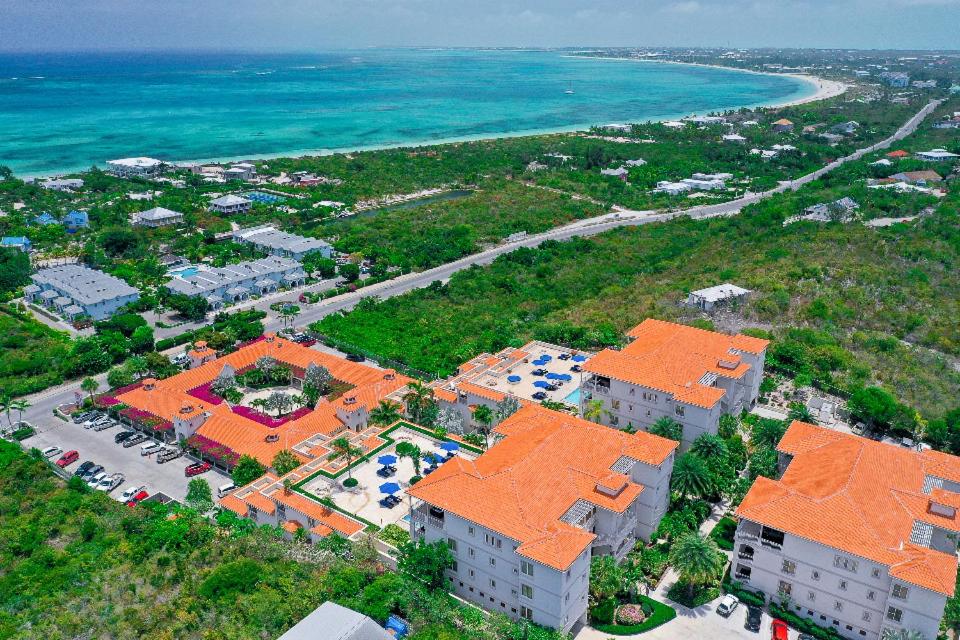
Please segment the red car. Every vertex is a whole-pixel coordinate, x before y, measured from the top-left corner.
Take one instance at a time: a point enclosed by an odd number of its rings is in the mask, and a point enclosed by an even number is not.
[[[69,465],[78,460],[79,454],[77,450],[72,450],[65,453],[57,460],[56,465],[61,468],[64,468]]]
[[[192,477],[206,472],[211,469],[212,465],[207,462],[200,462],[189,465],[185,469],[185,477]]]
[[[773,640],[788,640],[788,625],[782,620],[778,619],[774,619],[771,624],[771,629],[772,633],[771,638]]]
[[[149,496],[148,492],[144,491],[140,491],[131,498],[126,504],[129,507],[134,507],[141,501],[145,499]]]

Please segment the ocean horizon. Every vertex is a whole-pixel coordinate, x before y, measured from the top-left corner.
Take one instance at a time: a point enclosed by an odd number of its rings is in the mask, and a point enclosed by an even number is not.
[[[572,56],[569,51],[476,49],[372,49],[309,54],[165,53],[0,54],[0,163],[25,176],[75,172],[117,157],[149,156],[172,162],[315,154],[577,130],[609,122],[661,120],[736,108],[777,104],[813,95],[815,86],[797,78],[699,66]]]

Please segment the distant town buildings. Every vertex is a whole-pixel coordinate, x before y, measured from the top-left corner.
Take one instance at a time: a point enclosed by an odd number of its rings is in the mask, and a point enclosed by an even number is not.
[[[119,177],[151,177],[161,172],[165,165],[162,161],[153,158],[143,157],[128,158],[106,161],[107,171]]]
[[[892,88],[905,88],[909,85],[910,79],[909,74],[902,72],[891,72],[887,71],[879,74],[879,79]]]
[[[85,315],[93,320],[102,320],[111,316],[122,307],[139,300],[139,292],[121,279],[79,264],[66,265],[42,269],[30,277],[33,283],[24,288],[25,298],[30,302],[41,304],[55,310],[69,320]]]

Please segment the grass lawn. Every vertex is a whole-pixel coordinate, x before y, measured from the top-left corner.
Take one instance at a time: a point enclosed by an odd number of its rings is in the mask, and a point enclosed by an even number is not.
[[[642,633],[658,627],[674,619],[677,614],[674,608],[645,596],[639,595],[636,599],[636,604],[647,605],[652,609],[652,613],[641,623],[636,625],[604,624],[594,624],[593,627],[599,631],[616,635],[632,635]]]

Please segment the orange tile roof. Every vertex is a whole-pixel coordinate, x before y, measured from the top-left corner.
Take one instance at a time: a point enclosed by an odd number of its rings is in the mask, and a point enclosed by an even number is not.
[[[648,319],[627,333],[634,340],[620,351],[605,349],[583,365],[585,371],[672,394],[676,401],[707,408],[714,407],[726,394],[722,388],[701,384],[700,380],[708,373],[727,378],[740,379],[750,370],[750,365],[742,361],[737,351],[760,355],[768,345],[768,341],[740,334],[734,336],[652,319]]]
[[[364,524],[345,516],[323,504],[310,499],[294,491],[285,491],[282,487],[272,490],[270,497],[280,503],[284,504],[286,508],[295,510],[338,532],[346,537],[353,535],[364,529]]]
[[[457,388],[461,391],[468,393],[487,399],[498,402],[504,399],[507,394],[503,392],[481,385],[470,382],[461,382],[457,384]]]
[[[228,494],[220,500],[220,505],[232,511],[242,517],[246,517],[250,513],[246,502],[232,494]]]
[[[788,119],[784,118],[783,118],[772,123],[775,125],[793,125],[794,123]]]
[[[303,529],[303,525],[295,520],[287,520],[280,526],[289,533],[294,534],[301,529]]]
[[[143,386],[118,396],[121,402],[167,420],[173,420],[186,403],[194,407],[193,415],[202,411],[211,414],[196,433],[230,448],[238,454],[252,455],[265,465],[270,465],[276,453],[283,449],[291,449],[297,444],[317,434],[332,435],[346,427],[337,415],[337,409],[344,407],[345,396],[331,402],[322,400],[315,410],[300,418],[276,428],[271,428],[233,413],[227,404],[209,405],[189,395],[189,391],[215,379],[227,364],[237,371],[254,365],[259,358],[267,356],[296,369],[306,369],[311,363],[327,368],[335,379],[355,385],[347,395],[357,398],[356,407],[374,408],[385,397],[409,383],[410,379],[391,371],[384,371],[311,349],[278,337],[271,337],[246,346],[233,353],[160,381],[155,381],[151,390]],[[277,442],[266,443],[266,435],[279,435]]]
[[[518,554],[562,571],[589,547],[595,535],[559,520],[581,499],[608,510],[623,513],[644,489],[641,485],[631,482],[627,476],[611,472],[611,467],[624,456],[657,466],[663,464],[678,446],[676,442],[643,432],[628,434],[534,404],[527,404],[498,426],[496,431],[505,437],[473,462],[457,456],[407,490],[410,495],[490,529],[519,542]]]
[[[929,512],[930,496],[923,493],[925,481],[929,476],[943,477],[960,474],[960,458],[943,454],[922,453],[795,421],[791,424],[777,449],[794,456],[780,481],[758,478],[736,511],[738,516],[890,567],[890,573],[897,578],[946,595],[953,595],[957,569],[957,556],[910,544],[910,538],[916,520],[927,522],[952,531],[960,529],[957,519],[937,515]]]
[[[896,150],[886,154],[887,157],[894,158],[900,158],[909,157],[909,152],[902,150]]]

